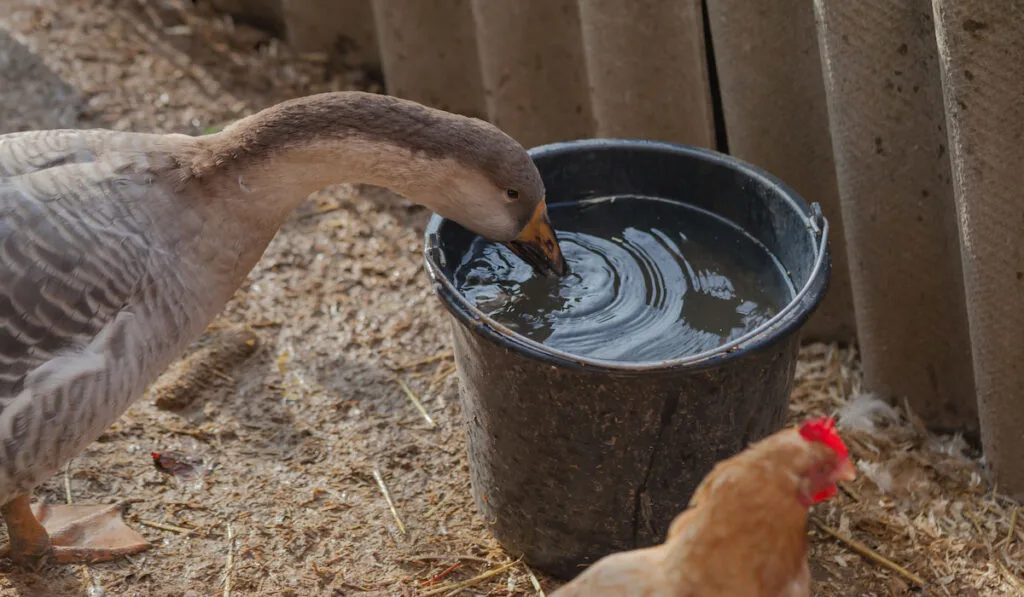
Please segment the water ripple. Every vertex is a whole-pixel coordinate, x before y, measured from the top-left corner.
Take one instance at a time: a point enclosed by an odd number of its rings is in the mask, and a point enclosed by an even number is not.
[[[712,349],[763,324],[793,297],[793,286],[778,263],[763,246],[731,223],[691,207],[656,199],[631,197],[550,206],[550,214],[571,272],[562,278],[540,276],[503,246],[477,238],[457,269],[454,281],[457,289],[488,315],[529,338],[570,353],[591,358],[637,362],[675,358]]]

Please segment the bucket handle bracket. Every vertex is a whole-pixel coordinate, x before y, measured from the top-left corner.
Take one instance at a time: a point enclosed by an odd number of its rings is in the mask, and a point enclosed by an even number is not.
[[[813,233],[817,236],[821,235],[825,222],[825,218],[823,212],[819,203],[813,202],[810,206],[811,216],[809,219],[810,226]]]

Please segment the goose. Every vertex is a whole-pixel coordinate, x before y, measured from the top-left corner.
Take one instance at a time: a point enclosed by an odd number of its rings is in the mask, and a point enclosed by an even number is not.
[[[101,435],[206,328],[245,279],[291,211],[313,192],[333,184],[359,183],[385,187],[486,239],[502,243],[544,275],[562,274],[566,265],[548,216],[543,182],[529,155],[519,143],[492,124],[387,95],[335,91],[288,100],[241,119],[217,133],[204,136],[132,133],[99,129],[30,131],[0,135],[0,508],[10,539],[0,552],[16,564],[37,570],[47,563],[94,563],[144,551],[150,544],[122,519],[123,503],[57,505],[30,502],[31,491]]]

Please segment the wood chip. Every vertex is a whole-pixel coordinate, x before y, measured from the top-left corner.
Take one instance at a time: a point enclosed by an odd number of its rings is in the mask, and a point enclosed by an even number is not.
[[[372,472],[374,478],[380,491],[381,492],[392,515],[398,526],[399,532],[404,535],[407,532],[405,526],[393,502],[389,491],[384,481],[380,472],[375,468]]]
[[[436,424],[424,407],[417,396],[412,391],[409,387],[403,380],[396,378],[396,380],[407,397],[421,414],[427,423],[432,428],[436,428]]]
[[[837,531],[829,527],[819,520],[811,518],[817,527],[830,536],[844,544],[852,550],[865,558],[894,572],[912,582],[919,587],[923,587],[927,586],[926,581],[919,576],[892,561],[873,550],[866,545],[852,538],[844,536]]]

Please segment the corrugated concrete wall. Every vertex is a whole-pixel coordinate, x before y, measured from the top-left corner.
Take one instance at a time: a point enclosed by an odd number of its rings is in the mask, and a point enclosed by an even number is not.
[[[715,148],[715,128],[700,0],[680,0],[669,3],[659,0],[579,0],[586,71],[590,81],[590,102],[593,107],[596,127],[595,134],[602,137],[639,138],[683,143],[710,148]],[[667,43],[637,43],[639,40],[672,40]]]
[[[829,296],[805,330],[805,338],[846,342],[857,335],[869,390],[904,398],[936,430],[978,430],[1001,489],[1024,498],[1024,365],[1024,174],[1024,0],[987,3],[980,0],[782,0],[770,3],[710,0],[216,0],[279,14],[287,37],[306,50],[347,39],[371,63],[379,50],[389,93],[493,120],[525,145],[596,136],[646,137],[721,149],[767,169],[822,206],[832,223],[834,271]]]
[[[582,48],[578,6],[576,0],[518,0],[514,2],[495,2],[491,0],[473,0],[479,53],[489,118],[527,147],[590,136],[595,130]]]
[[[858,327],[866,384],[887,395],[907,396],[915,412],[936,427],[951,430],[965,425],[974,430],[976,413],[970,352],[937,54],[929,0],[816,0],[831,126]]]
[[[387,73],[388,93],[454,112],[481,118],[487,118],[487,107],[477,47],[476,31],[471,0],[374,0],[374,11],[383,70]]]
[[[768,3],[745,0],[715,0],[707,2],[729,152],[739,158],[757,164],[784,180],[806,198],[819,202],[831,225],[832,275],[829,292],[815,316],[803,332],[807,340],[852,340],[855,335],[854,312],[849,278],[845,237],[836,179],[812,4],[804,0],[784,0]]]
[[[1024,0],[1002,0],[996,3],[977,0],[937,0],[934,6],[953,174],[953,184],[957,206],[972,350],[985,454],[1002,489],[1024,499]]]

